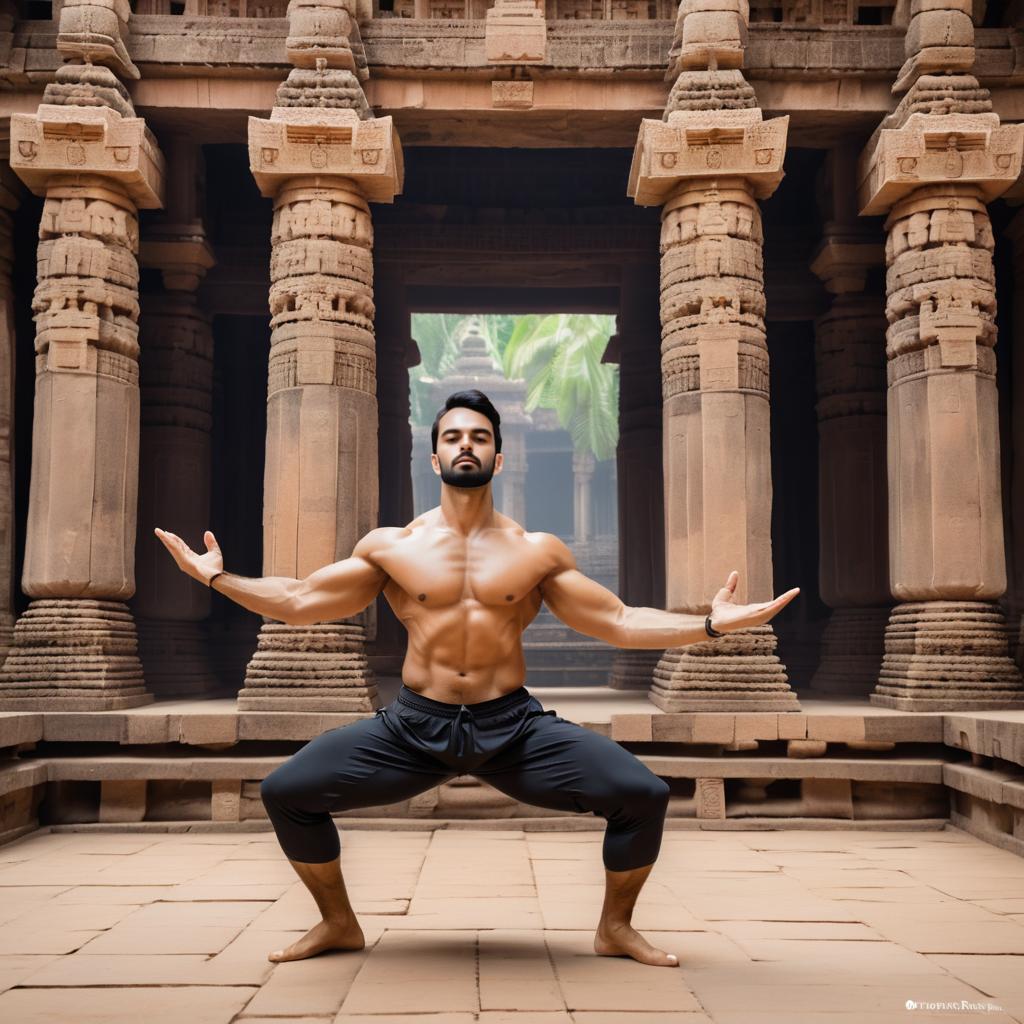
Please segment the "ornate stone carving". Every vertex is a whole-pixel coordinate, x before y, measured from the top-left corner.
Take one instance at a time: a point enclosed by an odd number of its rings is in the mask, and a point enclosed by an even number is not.
[[[485,29],[485,50],[487,60],[493,64],[544,64],[546,53],[546,22],[543,4],[538,4],[538,0],[495,0],[494,6],[487,11]]]
[[[746,35],[747,6],[737,0],[684,0],[677,24],[678,49],[669,70],[681,69],[662,121],[642,120],[627,191],[639,205],[662,205],[661,295],[666,545],[666,605],[672,610],[703,614],[732,569],[740,570],[739,601],[768,600],[773,588],[770,534],[771,480],[769,464],[768,375],[760,213],[755,199],[768,197],[781,181],[788,119],[765,121],[740,68]],[[650,699],[665,710],[788,710],[798,706],[775,650],[775,637],[770,625],[707,643],[666,651],[657,668]]]
[[[137,80],[140,76],[127,51],[124,40],[128,35],[128,22],[131,12],[129,0],[64,0],[61,7],[56,44],[58,51],[68,55],[78,63],[90,64],[95,63],[108,65],[121,76]]]
[[[876,296],[864,291],[870,269],[883,263],[883,243],[852,224],[832,222],[811,266],[834,297],[831,308],[815,322],[815,351],[819,448],[819,584],[822,600],[833,609],[822,638],[821,660],[811,680],[810,689],[827,693],[869,694],[877,683],[883,652],[883,634],[889,611],[885,427],[885,361],[881,343],[886,324]],[[850,154],[840,150],[831,157],[832,189],[845,192],[832,200],[849,216],[851,176],[846,174]]]
[[[1023,126],[1001,126],[986,93],[971,75],[961,74],[974,39],[970,21],[946,16],[960,6],[913,3],[918,20],[930,9],[912,40],[908,31],[908,51],[920,56],[906,65],[895,88],[910,90],[875,133],[859,162],[861,213],[889,212],[886,220],[890,585],[897,604],[887,626],[881,679],[871,702],[906,711],[1015,706],[1024,701],[1024,685],[1008,655],[1002,614],[994,602],[1006,590],[994,353],[996,338],[992,232],[985,204],[1006,189],[1019,173],[1024,142]],[[949,73],[918,76],[923,67]],[[957,45],[939,45],[939,36]]]
[[[378,413],[376,397],[371,200],[391,202],[402,184],[402,154],[390,117],[373,118],[353,68],[355,22],[350,5],[293,2],[290,6],[289,56],[298,64],[280,88],[270,119],[249,118],[250,168],[263,195],[274,198],[270,290],[271,334],[264,506],[264,574],[300,578],[350,554],[358,539],[377,524]],[[240,709],[365,710],[377,706],[377,691],[363,648],[375,620],[372,608],[349,622],[300,627],[265,623],[239,695]]]
[[[14,646],[0,676],[3,701],[16,707],[94,709],[125,707],[147,702],[131,616],[122,602],[133,594],[139,427],[138,346],[138,209],[162,205],[163,160],[142,120],[135,117],[123,88],[108,68],[71,65],[47,88],[36,114],[11,117],[11,167],[45,201],[39,229],[38,278],[33,304],[36,323],[36,397],[28,528],[22,587],[34,601],[15,627]],[[83,6],[80,43],[88,60],[91,35],[91,7]]]

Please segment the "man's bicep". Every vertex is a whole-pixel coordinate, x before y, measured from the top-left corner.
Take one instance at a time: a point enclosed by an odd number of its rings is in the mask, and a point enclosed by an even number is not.
[[[297,612],[305,622],[331,621],[356,614],[369,605],[382,590],[388,579],[386,573],[366,557],[355,554],[348,558],[318,569],[302,580],[296,594]]]
[[[556,617],[576,631],[606,641],[614,640],[623,606],[620,597],[574,568],[551,574],[541,584],[541,593],[545,602]]]

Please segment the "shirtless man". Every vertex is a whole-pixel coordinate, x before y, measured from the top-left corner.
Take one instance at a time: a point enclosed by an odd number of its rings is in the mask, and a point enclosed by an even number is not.
[[[800,591],[793,588],[769,603],[734,604],[738,573],[734,572],[714,597],[709,617],[625,605],[615,594],[580,573],[566,544],[551,534],[531,533],[493,508],[491,478],[502,469],[500,418],[490,401],[477,390],[451,395],[434,421],[432,467],[442,480],[441,503],[403,528],[375,528],[356,544],[351,557],[313,572],[307,578],[243,578],[224,571],[221,551],[211,531],[204,534],[206,553],[193,552],[180,538],[157,528],[156,533],[184,572],[258,614],[293,626],[337,621],[358,613],[382,592],[409,634],[399,696],[375,715],[318,736],[263,781],[261,794],[283,849],[317,903],[323,919],[292,946],[268,955],[275,962],[306,958],[328,950],[362,949],[365,940],[349,901],[340,868],[340,840],[330,812],[402,801],[458,775],[471,774],[523,802],[567,812],[591,812],[607,819],[603,850],[607,887],[593,946],[598,955],[628,956],[648,965],[678,966],[677,957],[652,946],[630,925],[633,907],[659,851],[670,788],[618,743],[548,712],[526,689],[521,635],[544,601],[555,615],[573,629],[621,648],[660,649],[677,647],[767,622]]]

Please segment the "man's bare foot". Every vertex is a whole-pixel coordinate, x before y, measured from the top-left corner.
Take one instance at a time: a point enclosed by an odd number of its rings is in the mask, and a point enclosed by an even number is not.
[[[268,960],[277,963],[309,958],[330,950],[358,950],[364,948],[365,940],[358,922],[353,918],[349,924],[323,920],[316,925],[304,936],[287,948],[268,954]]]
[[[594,942],[595,952],[600,955],[611,956],[627,956],[650,966],[679,967],[678,958],[652,946],[634,929],[628,924],[609,925],[603,923],[598,926]]]

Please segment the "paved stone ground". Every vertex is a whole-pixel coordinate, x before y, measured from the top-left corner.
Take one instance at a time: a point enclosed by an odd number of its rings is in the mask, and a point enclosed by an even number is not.
[[[599,832],[537,833],[449,830],[422,832],[345,830],[343,856],[351,893],[368,941],[367,950],[273,967],[264,955],[296,937],[316,920],[316,911],[269,834],[37,833],[0,850],[0,1019],[6,1024],[270,1024],[471,1024],[866,1024],[922,1024],[933,1021],[1024,1022],[1024,860],[953,829],[940,832],[670,831],[634,918],[638,927],[681,958],[681,969],[657,969],[590,953],[602,892]],[[957,1006],[908,1008],[908,1002]]]

